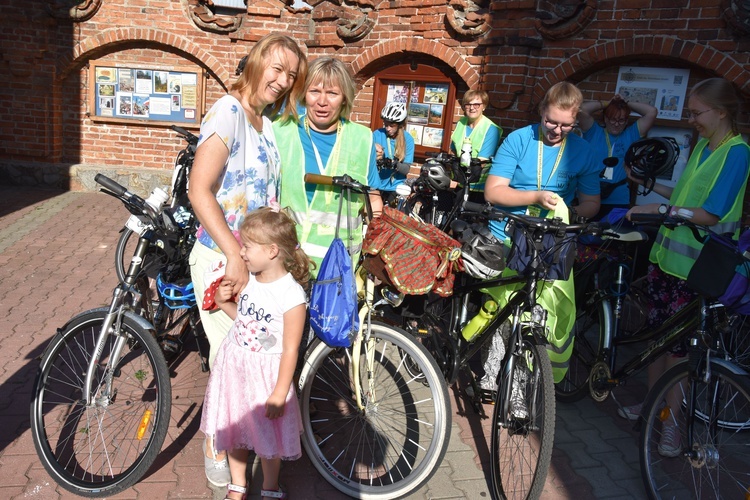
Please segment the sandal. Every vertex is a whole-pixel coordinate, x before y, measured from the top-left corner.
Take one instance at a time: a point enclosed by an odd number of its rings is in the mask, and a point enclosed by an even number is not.
[[[284,500],[289,499],[287,494],[280,487],[278,491],[274,490],[261,490],[261,497],[265,497],[276,498]]]
[[[246,493],[247,489],[246,487],[240,486],[231,483],[227,485],[227,493],[232,492],[241,493],[242,495],[242,500],[245,500],[247,497]],[[227,495],[224,500],[232,500],[234,499],[230,499]]]

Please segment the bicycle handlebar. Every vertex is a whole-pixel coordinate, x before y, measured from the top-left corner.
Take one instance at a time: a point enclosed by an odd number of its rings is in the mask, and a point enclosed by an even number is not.
[[[177,133],[183,137],[189,144],[193,146],[197,145],[199,137],[185,129],[176,125],[171,125],[170,128]]]
[[[609,228],[609,224],[598,222],[589,222],[569,224],[564,223],[561,218],[549,218],[526,216],[522,216],[488,204],[483,204],[467,201],[463,201],[462,208],[464,212],[472,213],[482,215],[495,220],[506,219],[525,227],[542,231],[546,233],[566,232],[587,233],[595,235],[599,235],[605,230]]]
[[[124,197],[128,199],[135,195],[128,192],[126,188],[110,178],[98,172],[95,177],[95,182],[101,185],[110,191],[118,197]]]
[[[318,174],[314,174],[306,173],[304,177],[304,181],[311,184],[328,185],[333,185],[345,188],[348,188],[360,193],[365,194],[372,189],[368,186],[363,184],[347,175],[339,176],[330,176]]]

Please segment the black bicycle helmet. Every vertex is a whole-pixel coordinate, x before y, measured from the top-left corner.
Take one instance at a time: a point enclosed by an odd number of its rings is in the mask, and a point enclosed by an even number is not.
[[[631,169],[632,174],[636,177],[653,181],[658,176],[672,168],[673,168],[679,156],[679,147],[675,139],[671,137],[647,137],[634,142],[627,151],[624,160],[625,165]]]
[[[426,173],[426,177],[429,184],[432,188],[438,191],[443,191],[450,188],[451,178],[441,163],[435,160],[429,159],[422,165],[422,171]]]
[[[461,249],[465,272],[476,278],[487,280],[499,277],[505,267],[505,247],[491,232],[485,224],[479,223],[468,224],[460,220],[455,220],[450,226],[457,240],[463,243]]]

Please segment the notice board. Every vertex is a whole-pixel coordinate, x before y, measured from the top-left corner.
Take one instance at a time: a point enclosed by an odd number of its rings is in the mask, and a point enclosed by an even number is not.
[[[161,68],[132,65],[121,65],[96,61],[91,63],[89,75],[89,105],[91,120],[99,121],[127,123],[142,122],[167,125],[176,124],[199,126],[204,110],[204,74],[201,68],[175,67]]]

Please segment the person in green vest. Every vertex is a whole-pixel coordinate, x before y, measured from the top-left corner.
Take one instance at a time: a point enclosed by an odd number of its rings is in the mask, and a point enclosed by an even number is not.
[[[460,118],[451,137],[451,150],[455,155],[460,155],[465,142],[471,145],[471,158],[490,159],[497,150],[503,131],[500,127],[483,114],[489,103],[488,93],[482,90],[469,90],[464,94],[461,103],[465,115]],[[483,193],[488,171],[486,166],[479,181],[471,184],[470,190],[475,193]],[[479,194],[476,201],[482,202],[484,201]]]
[[[302,96],[306,114],[300,119],[290,116],[278,119],[274,124],[274,132],[281,156],[280,205],[288,209],[296,221],[298,235],[302,248],[318,267],[313,272],[314,278],[323,258],[333,240],[338,219],[339,198],[342,194],[339,187],[306,183],[303,176],[307,173],[337,176],[346,174],[375,189],[369,195],[374,215],[378,216],[382,210],[382,201],[379,191],[380,181],[376,165],[376,153],[372,132],[369,128],[349,120],[355,95],[355,84],[346,66],[340,60],[330,57],[317,58],[310,65]],[[344,206],[340,223],[339,235],[356,260],[362,248],[363,234],[363,222],[361,211],[365,203],[363,195],[352,193],[351,217]]]
[[[733,85],[723,78],[712,78],[696,84],[688,95],[687,108],[688,121],[696,130],[700,137],[679,180],[673,188],[657,182],[653,190],[669,200],[668,204],[654,203],[632,207],[628,213],[676,214],[679,209],[687,209],[693,213],[691,220],[698,224],[710,226],[715,232],[739,236],[743,203],[750,164],[750,148],[740,134],[737,124],[740,102]],[[679,227],[671,230],[661,227],[658,233],[649,257],[650,264],[647,276],[647,294],[650,300],[649,324],[660,324],[688,304],[695,296],[684,281],[702,249],[702,243],[696,240],[688,227]],[[662,456],[675,457],[681,453],[684,440],[681,436],[681,427],[678,422],[668,419],[664,423],[658,451]],[[650,388],[661,374],[686,354],[685,346],[680,346],[671,353],[658,359],[649,366],[648,379]],[[642,405],[637,404],[617,410],[621,417],[638,420]],[[673,408],[680,404],[680,394],[669,394],[666,404]],[[633,176],[626,165],[629,179],[642,185],[644,181]]]

